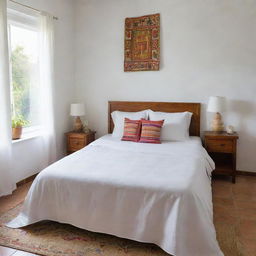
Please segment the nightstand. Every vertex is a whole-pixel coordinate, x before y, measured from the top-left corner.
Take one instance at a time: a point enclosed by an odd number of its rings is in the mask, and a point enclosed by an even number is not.
[[[227,175],[232,177],[232,182],[235,183],[236,179],[236,161],[237,143],[237,139],[239,138],[237,133],[229,134],[225,132],[215,133],[217,132],[206,131],[204,134],[204,144],[207,151],[214,161],[216,166],[215,170],[214,170],[213,174]]]
[[[79,150],[91,143],[91,142],[95,140],[95,133],[97,132],[92,131],[88,133],[70,132],[66,133],[67,143],[67,154],[70,154]]]

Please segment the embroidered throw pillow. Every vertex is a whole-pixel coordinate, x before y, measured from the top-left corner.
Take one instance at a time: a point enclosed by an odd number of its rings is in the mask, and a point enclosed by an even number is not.
[[[138,142],[140,138],[141,126],[141,120],[131,120],[127,118],[125,118],[124,123],[124,128],[122,140],[125,141],[131,141]]]
[[[148,119],[148,110],[142,110],[144,111],[135,112],[131,112],[113,111],[111,114],[112,119],[114,124],[114,129],[112,135],[114,137],[119,138],[121,139],[123,134],[124,128],[124,119],[127,118],[131,119],[132,120],[139,120],[142,118]],[[160,120],[162,119],[157,119]]]
[[[142,125],[141,132],[141,136],[139,142],[146,143],[154,143],[159,144],[161,143],[160,139],[161,131],[162,125],[163,127],[164,120],[156,121],[145,120],[141,120]]]

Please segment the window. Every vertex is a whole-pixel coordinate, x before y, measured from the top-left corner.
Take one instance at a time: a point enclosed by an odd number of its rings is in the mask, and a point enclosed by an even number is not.
[[[9,38],[10,60],[10,69],[11,83],[10,87],[11,91],[12,117],[13,119],[18,118],[25,120],[25,126],[24,133],[29,132],[38,128],[40,124],[39,116],[40,118],[39,107],[40,100],[39,55],[40,50],[39,47],[39,33],[38,18],[10,9],[8,12],[8,32]]]

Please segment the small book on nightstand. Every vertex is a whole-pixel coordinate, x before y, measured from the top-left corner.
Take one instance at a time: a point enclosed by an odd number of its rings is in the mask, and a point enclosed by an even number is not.
[[[239,137],[237,133],[229,134],[226,132],[216,132],[206,131],[204,134],[204,144],[207,151],[214,161],[216,166],[215,170],[214,170],[213,174],[227,175],[232,177],[232,182],[235,183],[236,179],[236,161],[237,145],[237,141]]]

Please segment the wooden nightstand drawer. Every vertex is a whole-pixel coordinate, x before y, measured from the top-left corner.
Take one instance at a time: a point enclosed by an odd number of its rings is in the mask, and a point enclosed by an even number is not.
[[[231,140],[214,139],[210,139],[206,141],[206,147],[208,152],[217,152],[228,153],[232,153],[233,151],[233,141]]]
[[[91,143],[91,142],[95,140],[95,133],[97,132],[92,131],[88,133],[84,133],[70,132],[66,133],[67,139],[67,153],[69,154],[79,150]]]
[[[72,151],[74,150],[74,151],[78,150],[82,148],[86,145],[86,143],[84,139],[76,138],[69,138],[69,146]]]
[[[227,175],[232,177],[232,182],[235,183],[236,175],[236,149],[237,145],[238,135],[237,133],[232,134],[228,134],[225,132],[214,132],[206,131],[204,134],[205,139],[204,141],[205,147],[209,154],[211,156],[215,163],[215,167],[216,167],[213,173],[213,175],[217,174],[222,175]]]

